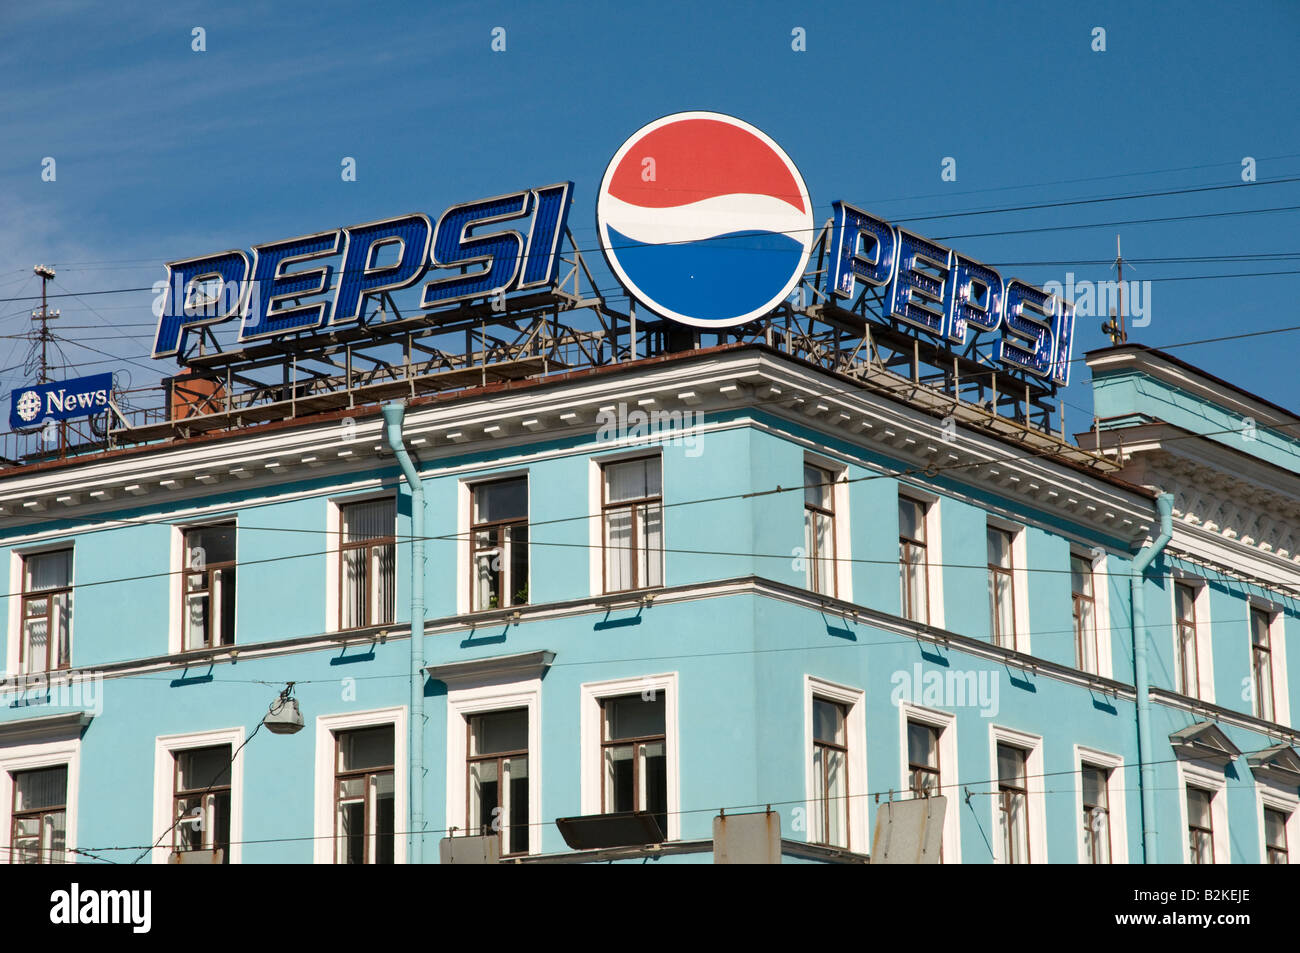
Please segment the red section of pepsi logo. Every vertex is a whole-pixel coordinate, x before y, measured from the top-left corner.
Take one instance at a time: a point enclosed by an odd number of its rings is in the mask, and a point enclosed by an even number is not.
[[[724,122],[702,118],[679,121],[650,131],[625,154],[609,182],[608,194],[625,202],[647,208],[665,208],[685,205],[721,195],[743,193],[767,195],[783,200],[801,212],[808,212],[800,188],[784,161],[769,146],[748,131]],[[643,181],[647,157],[654,160],[654,181]]]

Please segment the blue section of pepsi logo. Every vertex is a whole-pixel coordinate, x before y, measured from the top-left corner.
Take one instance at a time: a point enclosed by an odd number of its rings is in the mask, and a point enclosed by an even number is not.
[[[97,414],[108,408],[113,382],[113,374],[108,372],[65,381],[34,385],[13,390],[11,396],[10,425],[13,430],[36,428],[48,420],[61,420]]]
[[[616,258],[637,289],[656,306],[703,321],[728,322],[761,308],[779,294],[793,272],[799,268],[804,251],[803,242],[783,234],[761,231],[741,231],[692,242],[649,244],[636,241],[609,227],[608,231]]]

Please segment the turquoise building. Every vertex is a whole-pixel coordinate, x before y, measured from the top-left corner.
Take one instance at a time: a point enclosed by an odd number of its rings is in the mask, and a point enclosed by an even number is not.
[[[488,376],[439,391],[394,391],[400,451],[386,436],[380,401],[344,403],[206,431],[174,407],[165,437],[0,467],[0,554],[9,576],[0,611],[5,677],[0,702],[0,853],[12,862],[437,862],[447,837],[516,863],[606,860],[713,862],[715,818],[772,811],[784,862],[867,863],[885,805],[927,797],[942,863],[1284,863],[1300,837],[1300,764],[1292,722],[1299,661],[1295,592],[1300,582],[1300,418],[1162,352],[1128,344],[1089,353],[1098,421],[1071,441],[958,402],[939,403],[890,367],[829,368],[768,342],[682,348],[568,372]],[[408,454],[421,492],[414,497],[400,457]]]

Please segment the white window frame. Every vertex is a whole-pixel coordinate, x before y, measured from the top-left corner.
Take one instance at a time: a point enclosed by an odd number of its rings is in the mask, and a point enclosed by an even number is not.
[[[228,745],[233,757],[244,741],[245,729],[240,727],[155,737],[153,809],[153,843],[157,845],[151,850],[151,863],[166,864],[172,852],[172,831],[176,755],[187,750]],[[238,864],[242,861],[243,781],[243,759],[241,751],[233,760],[231,768],[231,802],[229,864]]]
[[[941,521],[941,497],[913,485],[899,482],[897,496],[915,501],[923,506],[925,527],[925,540],[927,559],[927,597],[929,608],[929,626],[940,629],[946,628],[943,595],[943,563]],[[904,607],[900,605],[900,614]]]
[[[1215,704],[1212,635],[1212,622],[1210,612],[1210,588],[1206,579],[1175,568],[1172,574],[1174,583],[1180,583],[1193,589],[1193,608],[1195,616],[1198,700]],[[1171,670],[1171,689],[1177,690],[1179,677],[1178,672],[1180,656],[1176,592],[1174,586],[1170,585],[1172,665]],[[1249,628],[1247,634],[1247,649],[1249,653]],[[1252,661],[1248,658],[1248,668]]]
[[[77,833],[80,754],[81,742],[79,736],[8,746],[0,746],[0,863],[8,864],[10,860],[13,794],[12,773],[67,765],[67,787],[65,805],[65,863],[75,863],[79,856],[75,852],[77,845]]]
[[[1075,744],[1073,748],[1075,771],[1075,821],[1079,864],[1087,863],[1087,853],[1082,823],[1083,801],[1082,769],[1084,764],[1107,771],[1107,803],[1109,822],[1110,864],[1129,864],[1128,831],[1126,815],[1124,761],[1121,756]]]
[[[230,525],[235,527],[236,592],[235,597],[235,618],[233,622],[235,641],[232,645],[219,647],[217,651],[238,648],[239,618],[240,605],[239,590],[241,534],[237,512],[171,524],[170,547],[170,575],[167,583],[169,587],[169,611],[168,644],[169,654],[184,654],[184,599],[182,594],[185,582],[184,536],[187,531],[211,526]]]
[[[804,742],[802,756],[805,769],[805,839],[813,844],[814,827],[811,820],[820,809],[814,796],[816,789],[813,765],[814,738],[813,707],[814,698],[822,698],[847,707],[846,727],[848,798],[848,839],[847,850],[862,854],[870,852],[871,834],[868,826],[867,763],[864,691],[806,674],[804,678]]]
[[[68,635],[70,665],[75,668],[75,662],[70,661],[75,647],[76,603],[76,546],[74,540],[66,539],[60,541],[16,548],[10,551],[10,565],[8,597],[7,631],[4,672],[15,674],[19,673],[22,630],[23,580],[24,561],[27,557],[66,550],[73,552],[70,584],[71,588],[70,601],[73,610]],[[57,674],[44,669],[43,674]]]
[[[661,449],[656,447],[644,447],[637,449],[626,450],[588,457],[588,514],[589,592],[592,596],[604,595],[604,568],[603,485],[605,466],[631,460],[654,457],[659,460],[661,484],[661,499],[664,499],[665,481],[664,456]],[[660,555],[662,584],[660,588],[668,585],[667,534],[667,512],[665,508],[661,523],[661,537],[663,541],[663,551]]]
[[[407,706],[316,716],[314,835],[313,863],[333,864],[335,855],[334,811],[335,807],[336,733],[348,730],[392,725],[394,730],[394,863],[406,863],[409,818],[408,803],[408,753],[409,743]],[[426,843],[432,834],[426,831]]]
[[[835,581],[835,598],[848,602],[853,602],[853,564],[852,559],[849,485],[847,481],[848,465],[831,458],[805,451],[803,463],[829,472],[833,478],[832,496],[834,531],[835,559],[832,564]]]
[[[1013,590],[1013,622],[1015,637],[1015,650],[1021,654],[1031,654],[1029,604],[1028,594],[1030,585],[1029,580],[1026,527],[990,514],[987,518],[987,527],[1010,533],[1012,538],[1011,571]],[[990,632],[990,640],[994,635]]]
[[[1211,791],[1212,845],[1215,865],[1231,863],[1227,798],[1227,780],[1223,768],[1197,761],[1181,761],[1176,764],[1179,784],[1180,825],[1179,832],[1183,864],[1191,864],[1190,855],[1187,797],[1187,787],[1191,786]]]
[[[900,790],[907,792],[910,786],[910,775],[907,730],[909,721],[930,726],[939,731],[939,764],[940,793],[947,798],[945,810],[942,857],[945,864],[961,864],[961,850],[959,822],[961,804],[958,765],[957,719],[954,713],[918,706],[900,701]]]
[[[1043,740],[1041,736],[998,725],[991,725],[989,731],[990,799],[990,817],[994,863],[1007,863],[1002,855],[1001,838],[997,836],[999,813],[999,779],[997,759],[997,748],[1000,743],[1023,749],[1026,753],[1025,765],[1026,801],[1026,822],[1029,826],[1028,839],[1031,865],[1048,863],[1045,817],[1045,793],[1043,771]]]
[[[1108,569],[1110,555],[1104,550],[1088,550],[1074,545],[1070,550],[1070,556],[1082,557],[1091,568],[1097,649],[1099,677],[1113,678],[1113,660],[1112,625],[1110,614],[1109,589],[1110,577]],[[1071,598],[1073,593],[1071,585]]]
[[[467,831],[467,767],[468,721],[472,715],[525,708],[528,717],[529,843],[529,854],[539,854],[545,826],[542,822],[541,678],[539,677],[515,682],[484,684],[448,689],[447,697],[446,828],[458,837]]]
[[[479,485],[520,478],[526,479],[529,538],[528,580],[529,604],[535,604],[532,575],[534,564],[532,548],[533,504],[533,482],[529,468],[520,468],[498,472],[480,473],[460,479],[457,484],[457,575],[455,583],[457,615],[465,615],[473,612],[496,611],[486,609],[472,610],[472,568],[471,563],[472,543],[470,529],[472,522],[473,488]]]
[[[1269,808],[1279,811],[1287,815],[1285,827],[1289,863],[1294,856],[1299,863],[1300,857],[1296,852],[1300,845],[1300,797],[1296,793],[1294,788],[1287,788],[1265,779],[1256,779],[1256,796],[1257,824],[1259,834],[1260,864],[1267,864],[1267,841],[1264,820],[1264,809]]]
[[[1270,601],[1253,595],[1248,597],[1247,620],[1247,630],[1248,670],[1250,674],[1252,693],[1257,693],[1258,689],[1255,682],[1253,651],[1253,638],[1250,628],[1251,609],[1258,609],[1267,613],[1269,617],[1269,647],[1272,678],[1273,706],[1273,723],[1289,726],[1291,722],[1286,664],[1284,612],[1281,607]],[[1254,700],[1256,695],[1252,694],[1250,714],[1254,714],[1255,709]]]
[[[652,691],[664,693],[665,703],[665,752],[667,779],[667,822],[666,841],[681,839],[678,701],[678,672],[671,672],[581,684],[580,689],[580,803],[584,816],[604,813],[601,798],[602,745],[601,703],[603,699]]]
[[[393,533],[396,540],[399,498],[391,489],[329,498],[326,502],[326,557],[325,624],[322,631],[330,633],[344,631],[340,625],[340,574],[339,555],[341,548],[341,509],[352,504],[392,500],[395,514]],[[401,540],[395,543],[394,564],[394,577],[395,585],[399,577],[397,550]]]

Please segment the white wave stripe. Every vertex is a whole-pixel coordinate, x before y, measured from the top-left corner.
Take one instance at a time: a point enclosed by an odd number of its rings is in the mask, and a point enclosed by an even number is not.
[[[783,200],[763,194],[734,193],[709,198],[682,206],[663,208],[647,208],[630,204],[607,194],[601,196],[599,210],[602,221],[631,240],[652,244],[692,242],[739,231],[783,232],[799,242],[810,240],[812,222],[810,214],[802,212]]]

